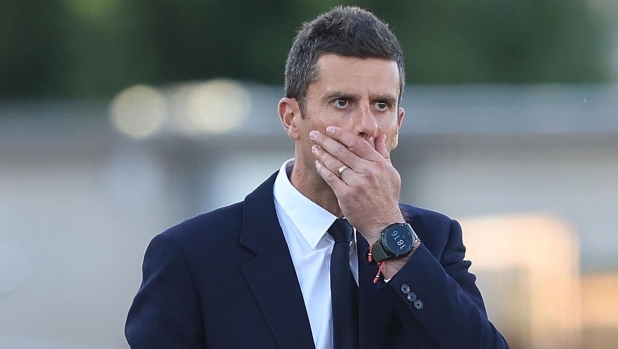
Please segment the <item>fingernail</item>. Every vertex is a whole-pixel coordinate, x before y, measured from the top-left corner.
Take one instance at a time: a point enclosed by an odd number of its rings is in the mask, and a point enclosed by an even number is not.
[[[309,134],[310,139],[314,140],[315,139],[317,138],[318,132],[316,131],[311,131]]]
[[[312,151],[313,153],[317,153],[319,150],[319,146],[317,145],[313,145],[312,147]]]
[[[326,132],[331,135],[334,134],[335,130],[336,129],[332,126],[330,126],[326,128]]]

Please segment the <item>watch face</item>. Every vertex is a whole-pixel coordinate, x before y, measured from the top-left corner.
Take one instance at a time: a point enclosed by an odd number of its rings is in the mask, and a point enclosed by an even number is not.
[[[384,244],[386,245],[387,249],[397,255],[407,254],[413,247],[412,234],[408,230],[403,227],[399,226],[395,226],[390,228],[386,233],[384,237]]]

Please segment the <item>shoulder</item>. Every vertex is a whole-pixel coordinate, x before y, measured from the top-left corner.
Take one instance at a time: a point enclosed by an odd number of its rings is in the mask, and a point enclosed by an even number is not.
[[[407,204],[400,204],[400,208],[403,214],[405,219],[411,224],[413,223],[422,227],[429,225],[434,229],[439,228],[445,228],[449,230],[453,220],[445,214],[438,212],[414,206]]]
[[[446,215],[438,212],[406,204],[400,204],[400,208],[406,220],[413,228],[421,240],[425,243],[443,245],[449,240],[453,229],[459,229],[458,223]]]
[[[176,225],[171,227],[160,234],[174,241],[183,250],[187,249],[190,250],[198,247],[217,246],[238,242],[243,220],[243,202],[233,204],[188,219]]]

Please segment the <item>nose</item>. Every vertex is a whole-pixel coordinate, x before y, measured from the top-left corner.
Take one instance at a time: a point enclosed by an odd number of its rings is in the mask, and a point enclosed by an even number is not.
[[[377,136],[378,126],[376,119],[373,114],[371,107],[367,104],[363,103],[361,107],[356,109],[355,128],[355,133],[366,140],[373,145],[373,142],[376,136]]]

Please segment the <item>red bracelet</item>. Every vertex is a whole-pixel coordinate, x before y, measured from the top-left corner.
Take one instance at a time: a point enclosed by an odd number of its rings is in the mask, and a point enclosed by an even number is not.
[[[375,277],[374,278],[373,283],[376,284],[379,280],[380,276],[382,273],[382,268],[386,260],[382,260],[381,262],[377,262],[379,268],[377,273]],[[411,251],[409,256],[411,255],[417,250],[421,243],[421,239],[418,239],[413,247],[412,251]],[[373,254],[372,256],[373,243],[370,247],[369,252],[367,258],[369,263],[373,263]]]
[[[374,278],[373,283],[376,284],[379,280],[381,273],[382,267],[385,261],[384,259],[383,261],[379,262],[377,262],[379,269],[378,267],[378,271],[375,277]],[[373,243],[370,247],[369,252],[367,258],[368,258],[368,262],[371,263],[373,262],[373,257],[372,255]]]

